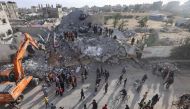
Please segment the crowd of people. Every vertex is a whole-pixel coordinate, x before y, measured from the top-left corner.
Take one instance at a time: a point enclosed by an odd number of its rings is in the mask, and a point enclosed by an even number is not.
[[[48,75],[46,75],[44,81],[45,79],[45,84],[42,85],[42,90],[44,94],[44,101],[46,105],[46,107],[49,106],[48,99],[48,87],[50,87],[50,86],[55,84],[55,95],[58,96],[63,96],[65,89],[65,88],[70,89],[70,88],[73,89],[76,87],[77,87],[78,80],[76,79],[78,78],[76,74],[75,73],[71,71],[67,71],[66,73],[64,72],[60,73],[62,74],[57,74],[53,72],[48,73]],[[88,79],[87,78],[87,74],[88,74],[86,69],[85,68],[84,72],[81,73],[81,78]],[[82,82],[83,79],[81,79]]]
[[[70,88],[75,89],[73,88],[77,87],[77,81],[78,83],[77,76],[71,71],[69,72],[65,72],[67,73],[62,72],[61,74],[57,74],[52,72],[48,73],[48,75],[46,75],[44,81],[45,79],[45,84],[42,85],[42,91],[44,95],[44,101],[46,108],[50,107],[52,109],[57,109],[55,105],[53,103],[49,103],[48,96],[48,87],[49,87],[55,84],[55,96],[63,96],[65,88]],[[106,81],[105,88],[105,94],[107,93],[108,87],[108,79],[110,74],[109,73],[106,69],[105,71],[101,66],[100,70],[98,67],[96,73],[95,92],[97,92],[100,85],[101,79],[103,76],[104,78],[105,83]],[[83,84],[88,77],[88,72],[86,68],[84,68],[81,73],[80,79],[81,77],[81,81]],[[93,100],[92,105],[92,109],[98,109],[98,105],[96,101],[97,100]],[[85,94],[83,88],[82,88],[80,93],[81,95],[80,101],[81,100],[85,99]],[[107,104],[105,104],[102,109],[107,109]],[[64,107],[59,107],[59,109],[64,109]],[[87,109],[85,103],[84,108],[85,109]]]
[[[113,34],[114,30],[110,28],[106,27],[103,28],[103,27],[96,25],[95,25],[91,28],[93,29],[93,33],[96,34],[100,35],[104,35],[108,37],[111,37]]]
[[[64,32],[64,39],[68,41],[74,41],[76,37],[77,39],[78,35],[77,31],[66,31],[68,32]]]
[[[100,83],[102,79],[103,76],[104,78],[104,82],[106,83],[105,86],[105,93],[107,93],[108,85],[108,79],[110,75],[109,71],[105,69],[105,71],[101,66],[100,70],[98,67],[96,71],[96,77],[95,88],[94,92],[95,90],[95,94],[97,92],[100,85]]]
[[[56,109],[56,106],[53,104],[48,102],[48,87],[54,84],[55,84],[56,88],[55,89],[55,95],[58,96],[62,96],[64,93],[65,88],[70,88],[75,89],[73,88],[77,87],[77,82],[78,82],[76,74],[71,71],[65,73],[63,72],[60,74],[59,75],[51,72],[46,76],[45,77],[45,83],[47,84],[42,85],[42,90],[44,94],[44,100],[46,107],[51,107],[51,109]],[[104,86],[104,94],[107,94],[109,85],[109,83],[108,81],[110,76],[110,72],[106,69],[102,69],[104,68],[102,67],[96,69],[96,75],[95,82],[94,95],[96,95],[96,94],[100,88],[100,86]],[[160,98],[158,94],[156,94],[149,100],[147,100],[148,92],[145,92],[145,93],[142,98],[138,104],[140,109],[154,109],[154,107],[159,100]],[[122,93],[122,98],[124,99],[127,95],[126,85],[127,83],[127,77],[124,77],[124,76],[127,72],[127,67],[124,67],[122,70],[120,75],[118,79],[117,86],[123,84],[122,89],[120,92]],[[82,79],[81,80],[82,85],[88,77],[88,72],[85,66],[83,69],[80,74],[78,78]],[[174,75],[173,73],[168,71],[168,69],[162,69],[161,71],[159,67],[157,67],[156,70],[164,72],[162,75],[163,79],[167,77],[168,77],[169,78],[174,77]],[[86,98],[85,95],[84,89],[82,87],[80,94],[80,101],[82,101]],[[98,104],[95,99],[94,99],[92,103],[92,109],[98,109]],[[145,83],[145,82],[148,78],[147,74],[144,74],[140,81],[143,83]],[[108,109],[108,107],[106,103],[102,108],[103,109]],[[84,104],[83,109],[87,109],[86,104]],[[130,109],[127,103],[125,109]],[[166,80],[164,83],[164,84],[168,84],[167,78]],[[64,107],[60,107],[59,109],[64,109]],[[165,73],[167,73],[167,76],[166,75]],[[152,70],[155,71],[155,69]]]
[[[145,101],[148,95],[148,92],[144,92],[146,93],[144,94],[142,99],[140,100],[139,107],[141,109],[153,109],[155,105],[159,100],[160,98],[158,94],[155,94],[150,101],[149,99],[148,102]]]
[[[173,84],[174,80],[174,74],[175,70],[174,70],[170,67],[166,65],[159,66],[161,65],[157,64],[153,66],[152,74],[153,72],[153,74],[157,74],[160,73],[158,74],[162,77],[163,81],[164,79],[163,86],[164,84],[167,89]]]

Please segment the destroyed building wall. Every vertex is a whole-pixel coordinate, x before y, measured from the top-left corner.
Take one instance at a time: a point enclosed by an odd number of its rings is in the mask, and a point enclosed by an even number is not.
[[[53,8],[55,7],[49,7],[47,6],[41,9],[42,11],[43,17],[48,18],[61,18],[63,16],[63,12],[61,7],[57,7]]]
[[[16,2],[7,1],[9,2],[5,3],[7,2],[0,2],[0,10],[4,10],[5,11],[7,16],[8,16],[9,19],[18,19],[19,15],[18,12],[18,8]]]
[[[65,16],[61,22],[61,23],[60,27],[63,28],[61,27],[66,27],[70,25],[72,25],[76,27],[88,24],[90,21],[93,25],[94,24],[102,25],[104,20],[103,15],[99,14],[92,15],[88,15],[88,13],[83,12],[85,11],[80,10],[76,10],[74,11],[73,11],[66,16]],[[80,20],[79,17],[83,14],[87,15],[87,16],[84,20]]]
[[[7,16],[4,11],[0,11],[0,44],[10,44],[12,41],[12,37],[13,31],[8,19]]]

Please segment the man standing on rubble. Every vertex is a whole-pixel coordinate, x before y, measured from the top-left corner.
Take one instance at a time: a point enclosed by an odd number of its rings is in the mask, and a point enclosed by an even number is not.
[[[112,36],[114,31],[113,30],[112,28],[110,31],[110,36]]]
[[[108,36],[108,29],[109,28],[105,27],[105,35]]]
[[[103,75],[104,71],[103,72],[103,67],[101,65],[100,70],[101,77]]]
[[[99,78],[100,76],[100,70],[101,69],[97,68],[96,73],[96,77]]]
[[[134,36],[131,41],[131,45],[133,45],[135,41],[135,40]]]
[[[102,35],[102,27],[100,27],[100,35]]]
[[[84,78],[87,79],[88,72],[87,71],[85,67],[84,74]]]
[[[127,76],[126,79],[124,81],[124,88],[125,88],[127,81]]]
[[[77,30],[73,31],[75,37],[77,40],[78,35],[77,31],[75,31]]]
[[[127,68],[123,67],[122,72],[122,74],[125,74],[126,73],[126,69]]]
[[[120,75],[119,79],[118,84],[121,84],[123,78],[123,74],[121,75]]]

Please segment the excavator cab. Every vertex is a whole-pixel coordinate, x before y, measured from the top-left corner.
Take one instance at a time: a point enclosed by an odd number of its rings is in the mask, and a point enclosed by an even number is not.
[[[34,76],[25,75],[24,69],[23,69],[22,65],[22,61],[28,45],[30,44],[36,48],[38,48],[37,40],[36,42],[29,34],[25,33],[24,32],[25,38],[25,40],[21,42],[20,46],[17,51],[15,55],[14,55],[15,57],[13,61],[13,68],[4,70],[5,71],[0,72],[0,104],[6,104],[19,103],[23,97],[22,93],[31,81],[32,81],[33,77]]]
[[[0,84],[7,82],[16,82],[14,76],[15,76],[13,70],[11,69],[8,69],[4,70],[4,71],[0,73]]]

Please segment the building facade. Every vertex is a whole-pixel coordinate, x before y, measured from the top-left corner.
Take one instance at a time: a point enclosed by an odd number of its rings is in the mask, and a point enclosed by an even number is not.
[[[41,10],[43,17],[48,18],[61,18],[63,15],[62,6],[58,4],[57,3],[56,7],[53,7],[53,5],[49,6],[51,5],[46,4],[46,7],[41,6],[39,10]]]
[[[31,12],[33,13],[37,13],[39,8],[36,6],[31,6]]]
[[[6,15],[5,11],[0,11],[0,44],[11,44],[12,42],[13,31],[8,19],[7,15]]]
[[[8,1],[10,2],[0,2],[0,10],[1,10],[5,11],[8,18],[11,19],[18,19],[19,18],[18,9],[16,2],[12,2]]]

